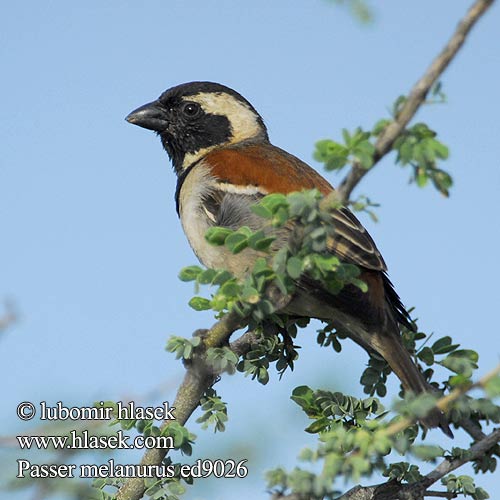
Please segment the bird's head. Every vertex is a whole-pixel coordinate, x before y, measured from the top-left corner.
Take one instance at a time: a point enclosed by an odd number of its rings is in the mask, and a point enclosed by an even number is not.
[[[178,175],[213,149],[236,144],[245,141],[268,141],[267,130],[261,117],[249,102],[237,92],[220,84],[208,82],[191,82],[176,86],[162,93],[158,99],[135,110],[125,118],[128,122],[156,132],[160,137],[163,145],[169,156]]]

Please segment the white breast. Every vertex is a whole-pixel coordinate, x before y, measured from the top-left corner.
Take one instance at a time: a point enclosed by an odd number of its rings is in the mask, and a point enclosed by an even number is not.
[[[205,239],[206,232],[213,223],[203,206],[203,201],[215,187],[215,180],[211,175],[209,169],[202,164],[199,164],[190,172],[184,181],[180,191],[179,201],[180,203],[180,219],[185,233],[191,246],[201,263],[210,268],[224,268],[224,260],[218,247],[211,246]]]
[[[215,191],[231,192],[226,185],[219,183],[211,174],[210,169],[200,162],[189,173],[183,183],[179,194],[180,210],[180,217],[183,228],[189,242],[200,262],[210,269],[226,269],[236,276],[242,277],[250,271],[257,257],[268,255],[248,248],[237,254],[231,253],[226,247],[210,245],[205,238],[205,234],[210,227],[214,226],[216,222],[213,217],[204,207],[204,200]],[[254,190],[250,193],[235,190],[235,194],[254,195]]]

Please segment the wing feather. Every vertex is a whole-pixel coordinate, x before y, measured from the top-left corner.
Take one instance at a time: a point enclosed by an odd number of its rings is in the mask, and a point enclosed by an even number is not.
[[[206,162],[211,165],[212,172],[221,183],[228,182],[245,190],[252,187],[264,194],[271,193],[286,193],[316,188],[325,195],[335,190],[324,178],[308,165],[289,153],[270,144],[261,144],[243,143],[232,147],[214,151],[207,155]],[[335,225],[335,236],[328,242],[330,250],[346,262],[352,263],[370,270],[385,271],[386,265],[372,238],[356,217],[346,207],[332,212],[332,218]]]

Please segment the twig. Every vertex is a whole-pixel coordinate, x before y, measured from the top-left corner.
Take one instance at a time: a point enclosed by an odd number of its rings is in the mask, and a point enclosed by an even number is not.
[[[489,372],[476,382],[469,385],[466,385],[455,388],[452,392],[441,398],[436,402],[435,407],[442,411],[446,411],[454,401],[464,394],[475,388],[483,387],[500,372],[500,363],[496,368]],[[415,419],[405,417],[387,427],[386,434],[390,436],[394,435],[402,431],[411,425]],[[481,438],[485,437],[484,433],[474,435],[469,431],[469,427],[464,429],[468,431],[475,439],[480,436]],[[465,420],[464,424],[468,422]]]
[[[435,469],[425,476],[425,478],[419,481],[423,484],[427,484],[427,487],[434,483],[452,471],[469,462],[481,456],[500,441],[500,429],[496,429],[486,436],[485,438],[471,446],[463,457],[452,459],[446,459],[438,465]]]
[[[460,467],[466,463],[478,458],[500,441],[500,428],[492,432],[482,440],[472,446],[464,457],[452,459],[445,459],[433,470],[417,482],[410,484],[401,484],[393,480],[386,483],[364,487],[357,485],[336,500],[392,500],[396,499],[407,500],[420,500],[426,497],[435,497],[454,498],[449,492],[443,492],[427,491],[428,488],[444,476]],[[285,500],[289,497],[281,497]]]
[[[375,144],[375,151],[373,161],[373,166],[390,151],[395,141],[404,130],[406,126],[416,113],[424,101],[430,89],[447,67],[464,43],[469,32],[476,23],[491,5],[494,0],[477,0],[472,6],[458,25],[454,33],[442,51],[433,61],[424,74],[416,83],[411,90],[405,102],[398,113],[394,121],[390,122],[378,138]],[[347,175],[340,184],[338,190],[343,203],[347,203],[353,190],[369,170],[362,167],[359,162],[355,162]]]

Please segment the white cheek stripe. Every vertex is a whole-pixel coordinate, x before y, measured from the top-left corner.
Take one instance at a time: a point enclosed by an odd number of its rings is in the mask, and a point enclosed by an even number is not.
[[[254,195],[267,195],[268,191],[259,186],[249,185],[245,186],[241,185],[236,185],[225,182],[216,182],[216,188],[224,192],[229,193],[235,194]]]
[[[234,143],[257,136],[262,131],[262,127],[255,112],[244,103],[232,96],[223,92],[219,93],[201,93],[183,98],[187,101],[193,101],[199,103],[207,114],[212,114],[226,116],[230,122],[233,134],[230,143]]]
[[[235,144],[245,140],[253,138],[263,133],[262,126],[259,122],[258,115],[244,103],[230,95],[225,93],[202,93],[184,97],[184,101],[192,101],[200,104],[205,113],[224,116],[229,120],[231,127],[232,135],[225,145]],[[207,154],[214,149],[220,146],[220,144],[201,149],[193,153],[186,154],[182,165],[184,169]]]

